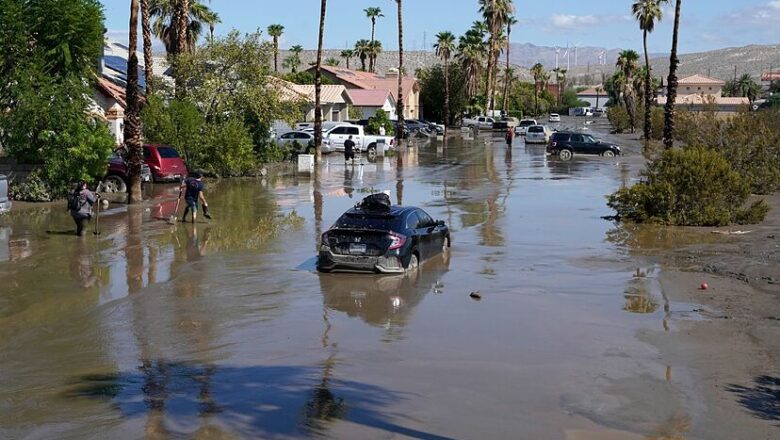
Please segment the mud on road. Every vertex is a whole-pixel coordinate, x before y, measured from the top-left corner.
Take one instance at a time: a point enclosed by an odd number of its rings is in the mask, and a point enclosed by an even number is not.
[[[101,216],[102,235],[78,239],[67,234],[72,227],[63,206],[26,207],[0,219],[0,438],[404,438],[437,439],[504,438],[575,439],[770,439],[778,435],[778,321],[776,240],[770,238],[780,221],[775,210],[768,222],[745,235],[719,235],[707,230],[627,227],[608,222],[604,196],[635,180],[643,161],[636,138],[610,136],[602,122],[586,125],[569,118],[563,123],[627,145],[627,155],[618,158],[576,157],[567,163],[544,155],[544,146],[504,146],[503,137],[485,134],[475,140],[417,143],[397,157],[351,166],[331,155],[316,176],[272,176],[265,180],[228,180],[206,183],[214,220],[191,225],[166,223],[175,205],[176,187],[161,185],[150,188],[143,207],[114,204]],[[394,202],[419,206],[451,226],[453,250],[424,264],[415,277],[318,274],[313,270],[318,238],[343,211],[374,190],[390,190]],[[696,290],[703,279],[709,282],[709,291]],[[471,300],[469,292],[480,292],[482,301]]]

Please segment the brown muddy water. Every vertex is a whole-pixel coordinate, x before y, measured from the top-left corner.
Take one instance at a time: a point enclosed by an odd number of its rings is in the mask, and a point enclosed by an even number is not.
[[[192,225],[166,223],[177,197],[173,186],[156,185],[143,208],[114,205],[101,216],[101,236],[72,237],[70,220],[60,205],[21,210],[0,219],[0,439],[268,438],[569,439],[688,438],[705,406],[686,368],[660,363],[657,349],[635,337],[639,329],[674,330],[670,316],[693,307],[666,302],[657,282],[658,269],[634,263],[617,226],[600,218],[610,214],[603,197],[625,183],[632,172],[624,159],[578,158],[566,163],[544,156],[544,147],[527,147],[520,141],[508,151],[500,138],[418,144],[397,158],[347,168],[338,156],[327,157],[320,178],[296,177],[208,182],[207,194],[215,219]],[[318,237],[340,214],[372,190],[390,190],[395,202],[421,207],[449,224],[454,234],[451,253],[428,262],[416,278],[316,274],[314,258]],[[482,293],[481,302],[468,297],[473,290]]]

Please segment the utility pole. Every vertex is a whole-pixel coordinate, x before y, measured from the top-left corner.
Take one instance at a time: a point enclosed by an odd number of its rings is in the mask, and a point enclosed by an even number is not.
[[[737,65],[734,65],[734,74],[733,78],[735,83],[736,83],[737,77]]]

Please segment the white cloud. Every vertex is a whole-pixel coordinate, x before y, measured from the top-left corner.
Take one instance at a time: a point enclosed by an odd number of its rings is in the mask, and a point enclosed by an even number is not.
[[[780,0],[772,0],[760,6],[745,7],[734,11],[720,20],[734,25],[738,25],[742,26],[746,25],[761,26],[775,26],[780,17]]]
[[[551,17],[551,25],[556,28],[563,29],[571,29],[584,28],[597,25],[603,21],[594,15],[586,15],[580,16],[576,15],[556,14]]]
[[[780,11],[780,0],[773,0],[775,1],[770,1],[767,5],[768,8]]]

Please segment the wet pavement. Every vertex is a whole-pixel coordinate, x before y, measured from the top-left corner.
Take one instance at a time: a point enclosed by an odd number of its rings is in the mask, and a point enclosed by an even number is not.
[[[566,163],[544,155],[544,146],[525,146],[520,140],[508,151],[501,136],[416,144],[398,157],[350,167],[331,154],[319,175],[207,182],[207,195],[215,219],[194,225],[166,222],[175,206],[176,187],[155,185],[142,208],[114,204],[101,216],[99,236],[73,237],[71,221],[60,205],[24,209],[0,219],[0,438],[344,438],[478,439],[483,438],[585,439],[685,438],[705,407],[685,367],[661,363],[657,349],[635,337],[640,329],[673,330],[675,310],[691,308],[669,303],[657,285],[658,267],[643,267],[633,260],[621,231],[601,217],[610,214],[603,197],[627,182],[632,171],[625,158],[578,157]],[[415,277],[316,274],[313,263],[318,237],[341,213],[373,190],[390,190],[393,202],[419,206],[451,227],[453,250],[424,264]],[[481,302],[468,297],[473,290],[482,293]]]

